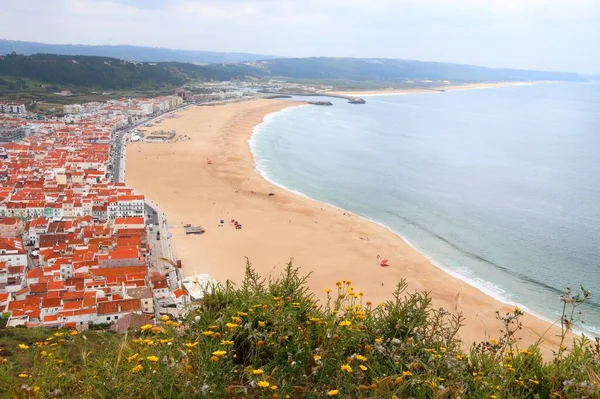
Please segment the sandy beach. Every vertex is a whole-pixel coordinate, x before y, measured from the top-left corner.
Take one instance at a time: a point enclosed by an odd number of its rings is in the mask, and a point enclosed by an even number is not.
[[[474,83],[459,85],[447,85],[429,88],[418,88],[396,89],[366,90],[368,91],[334,91],[328,92],[329,94],[342,95],[371,96],[378,95],[405,94],[410,94],[425,93],[449,91],[481,89],[501,87],[518,86],[525,86],[534,84],[549,83],[552,82],[545,82],[537,81],[535,82],[505,82],[483,83]]]
[[[335,281],[347,279],[374,304],[390,298],[396,284],[402,277],[407,279],[411,290],[430,290],[436,307],[442,307],[453,312],[462,311],[467,319],[460,335],[466,344],[498,337],[501,324],[495,318],[495,311],[505,312],[513,309],[439,269],[400,238],[385,228],[342,210],[293,194],[271,184],[257,173],[248,142],[254,126],[262,122],[266,115],[301,103],[277,100],[254,100],[215,106],[191,107],[162,122],[156,129],[176,130],[178,135],[186,135],[191,139],[169,143],[132,143],[127,146],[127,184],[145,195],[165,211],[178,258],[182,260],[185,274],[208,273],[223,283],[228,279],[238,283],[243,276],[246,256],[261,274],[278,273],[290,258],[306,273],[311,272],[310,286],[322,298],[326,287],[335,287]],[[523,319],[522,346],[535,341],[545,333],[544,350],[546,354],[558,345],[556,326],[549,331],[549,323],[527,314]],[[187,223],[200,225],[207,230],[203,236],[184,235],[183,225]],[[389,259],[390,267],[379,267],[378,254]],[[244,226],[237,231],[230,223],[233,218]],[[218,226],[221,219],[226,220],[223,227]]]

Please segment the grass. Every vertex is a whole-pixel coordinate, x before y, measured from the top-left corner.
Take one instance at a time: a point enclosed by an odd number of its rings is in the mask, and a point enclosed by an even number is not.
[[[0,387],[6,397],[125,398],[330,398],[568,398],[599,397],[598,359],[599,343],[582,338],[574,342],[571,348],[558,348],[552,361],[544,361],[537,345],[521,349],[513,335],[520,327],[521,309],[498,317],[502,331],[497,341],[483,342],[465,351],[459,337],[463,317],[432,308],[429,294],[420,292],[407,293],[405,281],[400,282],[392,300],[379,304],[368,303],[351,281],[339,281],[328,290],[326,303],[317,303],[299,270],[290,263],[279,278],[267,280],[260,278],[248,263],[245,278],[240,286],[229,284],[204,299],[202,306],[180,321],[165,317],[123,336],[94,332],[19,330],[16,335],[2,336],[2,344],[10,353],[0,360]],[[590,297],[586,290],[576,297],[569,290],[563,298],[565,321],[570,319],[570,310]],[[572,321],[565,324],[565,335],[572,327]]]

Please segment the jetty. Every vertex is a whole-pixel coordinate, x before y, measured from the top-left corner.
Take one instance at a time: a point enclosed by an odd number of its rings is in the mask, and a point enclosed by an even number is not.
[[[347,100],[351,104],[365,104],[366,102],[363,98],[338,94],[317,92],[315,93],[302,93],[284,92],[274,91],[266,89],[260,89],[256,92],[263,94],[267,94],[285,96],[292,96],[315,97],[324,97],[339,98]]]

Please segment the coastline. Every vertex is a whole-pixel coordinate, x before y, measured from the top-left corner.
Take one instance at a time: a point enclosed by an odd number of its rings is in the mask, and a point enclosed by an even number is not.
[[[494,88],[503,87],[526,86],[537,84],[543,84],[554,83],[556,82],[544,81],[533,81],[529,82],[505,82],[483,83],[475,83],[460,85],[455,85],[439,86],[428,88],[389,89],[357,91],[331,91],[325,93],[337,95],[360,96],[368,97],[371,96],[390,95],[411,94],[438,93],[453,91]]]
[[[466,344],[497,337],[502,326],[495,318],[495,311],[505,312],[514,309],[448,273],[439,273],[440,267],[435,265],[399,235],[385,226],[290,191],[265,179],[259,172],[248,144],[256,127],[271,113],[300,104],[288,101],[254,100],[249,102],[212,107],[194,107],[182,112],[178,118],[164,121],[160,128],[174,128],[193,138],[190,143],[135,143],[128,146],[128,183],[164,209],[186,274],[207,272],[222,282],[228,279],[239,281],[243,275],[246,255],[260,274],[277,273],[290,258],[294,257],[305,273],[314,272],[309,284],[319,298],[324,298],[323,289],[344,278],[354,281],[358,289],[365,291],[365,298],[376,303],[390,298],[395,284],[379,285],[406,277],[411,290],[430,290],[436,306],[452,311],[461,311],[468,317],[461,336]],[[549,329],[550,323],[527,314],[523,321],[522,344],[534,342]],[[207,233],[199,237],[184,236],[181,226],[185,223],[199,223],[207,227]],[[224,227],[216,227],[219,219],[230,220],[231,211],[245,227],[237,232],[226,223]],[[543,348],[546,354],[558,345],[555,330],[546,333]],[[386,254],[393,266],[381,269],[373,256],[377,253]],[[152,179],[148,179],[147,167],[152,165]],[[214,159],[214,165],[208,165],[205,158]],[[194,175],[197,180],[193,183],[186,178]]]

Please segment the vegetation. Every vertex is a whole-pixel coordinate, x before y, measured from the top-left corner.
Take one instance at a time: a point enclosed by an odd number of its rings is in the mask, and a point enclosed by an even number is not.
[[[509,314],[498,316],[503,328],[499,339],[481,343],[465,352],[458,336],[463,317],[432,308],[428,293],[407,293],[405,281],[400,282],[392,300],[377,305],[366,302],[350,281],[338,281],[322,306],[316,302],[299,270],[289,264],[281,277],[267,282],[259,277],[248,263],[245,278],[239,288],[229,284],[205,298],[200,309],[193,312],[184,320],[174,320],[164,315],[156,325],[150,324],[123,336],[93,331],[1,330],[0,387],[5,397],[118,398],[180,398],[196,397],[219,398],[459,398],[591,398],[600,396],[598,354],[600,343],[581,338],[575,341],[572,348],[558,348],[552,360],[544,363],[538,346],[520,349],[514,333],[521,327],[519,319],[523,313],[517,308]],[[589,298],[589,291],[574,297],[569,290],[562,298],[565,306],[563,336],[571,329],[576,307]]]
[[[313,57],[307,58],[276,59],[227,65],[221,70],[231,70],[236,68],[248,75],[294,78],[301,79],[340,80],[338,79],[362,82],[366,81],[395,83],[420,80],[463,82],[527,81],[541,80],[564,81],[586,81],[583,77],[575,73],[563,72],[551,72],[509,69],[491,68],[459,64],[392,59],[370,59],[348,58]]]
[[[180,86],[188,82],[196,80],[202,81],[225,80],[235,76],[230,73],[192,64],[178,63],[142,63],[125,61],[111,58],[84,56],[68,56],[48,54],[39,54],[28,56],[13,53],[0,57],[0,88],[24,90],[33,85],[38,87],[43,84],[48,85],[59,91],[64,89],[75,88],[84,88],[88,90],[140,90],[157,89]]]
[[[277,59],[254,62],[214,64],[201,66],[187,63],[169,62],[135,62],[103,57],[38,54],[29,56],[13,53],[0,57],[0,92],[6,91],[20,93],[42,88],[49,92],[67,89],[76,89],[88,91],[117,90],[157,90],[179,86],[193,82],[222,81],[237,79],[252,80],[268,80],[274,78],[310,83],[330,84],[337,88],[424,87],[438,85],[442,80],[456,83],[494,81],[529,81],[533,80],[584,81],[582,76],[572,73],[565,73],[486,68],[466,65],[402,60],[380,59],[328,58]]]
[[[5,40],[0,39],[0,54],[15,52],[20,54],[29,55],[42,53],[43,54],[78,55],[107,57],[144,62],[177,62],[203,64],[260,60],[275,58],[267,55],[244,53],[218,52],[203,51],[181,50],[151,47],[126,45],[93,45],[49,44],[33,42]]]

